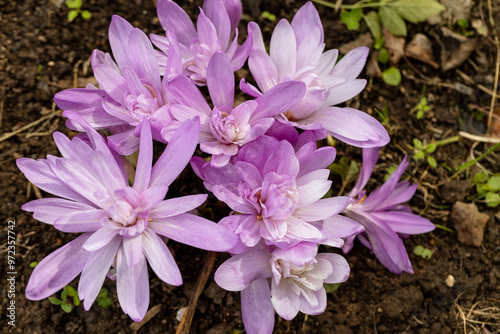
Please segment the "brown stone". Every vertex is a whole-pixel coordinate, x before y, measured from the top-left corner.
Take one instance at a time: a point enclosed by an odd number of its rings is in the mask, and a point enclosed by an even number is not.
[[[481,245],[483,238],[485,228],[489,219],[488,215],[480,212],[474,203],[469,204],[461,202],[456,202],[453,206],[451,214],[451,218],[454,223],[458,238],[459,241],[464,244],[477,247]]]

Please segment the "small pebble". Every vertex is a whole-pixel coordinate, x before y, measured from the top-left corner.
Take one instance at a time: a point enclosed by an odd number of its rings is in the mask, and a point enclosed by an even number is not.
[[[448,276],[445,281],[447,286],[451,288],[452,287],[453,287],[455,283],[455,279],[452,275],[448,275]]]
[[[183,307],[179,309],[176,315],[176,320],[180,322],[187,308],[188,307]]]

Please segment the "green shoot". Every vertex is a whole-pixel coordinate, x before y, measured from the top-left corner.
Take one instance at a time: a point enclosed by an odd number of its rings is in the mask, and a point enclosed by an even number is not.
[[[424,145],[422,141],[417,138],[413,138],[413,142],[414,156],[415,160],[420,160],[425,158],[429,166],[433,167],[433,168],[437,167],[437,161],[430,154],[434,153],[438,146],[443,146],[457,141],[461,138],[458,136],[448,138],[444,139]]]
[[[329,169],[332,174],[336,174],[340,176],[342,180],[342,185],[341,189],[339,193],[341,194],[349,183],[354,180],[359,171],[359,169],[355,161],[353,160],[349,162],[346,157],[340,158],[338,163],[332,163],[329,167]]]
[[[471,181],[475,185],[477,194],[475,197],[477,199],[484,199],[487,206],[492,207],[497,207],[500,203],[500,174],[489,175],[483,172],[477,172]]]
[[[363,17],[363,13],[361,8],[356,8],[350,11],[342,11],[340,14],[340,18],[342,22],[346,24],[348,30],[358,30],[360,26],[360,22]]]
[[[388,116],[388,108],[387,101],[385,101],[384,107],[383,109],[379,111],[378,109],[374,108],[375,110],[378,114],[382,120],[381,123],[382,125],[387,126],[388,124],[389,119]]]
[[[72,311],[74,305],[76,307],[80,305],[80,300],[78,296],[78,294],[76,290],[70,286],[65,286],[62,292],[61,293],[61,299],[58,299],[54,297],[50,297],[48,298],[51,303],[55,305],[59,305],[62,309],[64,312],[69,313]],[[70,301],[68,303],[68,297],[70,297]],[[74,304],[72,306],[71,300]]]
[[[382,79],[388,84],[392,86],[397,86],[400,84],[401,80],[401,73],[398,68],[393,67],[389,67],[389,68],[383,71],[382,74]]]
[[[85,20],[87,20],[91,18],[92,14],[87,10],[81,10],[82,2],[82,0],[67,0],[65,3],[67,8],[71,10],[68,13],[68,21],[71,22],[76,19],[79,15]]]
[[[331,293],[335,291],[340,287],[340,283],[336,283],[330,284],[325,283],[323,284],[325,289],[326,293]]]
[[[38,262],[36,261],[34,261],[30,263],[29,266],[31,268],[35,268],[38,264]]]
[[[112,304],[110,299],[108,296],[108,291],[106,288],[102,288],[99,293],[96,299],[98,305],[104,308],[108,308]]]
[[[412,111],[416,111],[416,117],[417,119],[421,119],[424,115],[424,113],[430,110],[430,108],[427,104],[427,100],[425,96],[425,91],[426,87],[424,84],[422,91],[421,97],[419,102],[412,110]]]
[[[263,11],[261,14],[261,15],[263,18],[268,20],[272,22],[276,20],[277,19],[276,15],[271,13],[267,11]]]
[[[424,259],[430,259],[432,255],[432,251],[420,245],[419,245],[415,247],[413,251],[415,255],[420,256]]]

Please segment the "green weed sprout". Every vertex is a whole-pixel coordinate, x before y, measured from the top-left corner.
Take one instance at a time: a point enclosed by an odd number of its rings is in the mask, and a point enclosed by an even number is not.
[[[430,154],[434,153],[437,147],[446,145],[457,141],[461,138],[459,136],[455,136],[438,141],[434,142],[424,145],[422,141],[417,138],[413,139],[414,156],[415,160],[420,160],[425,158],[429,166],[433,167],[433,168],[437,167],[437,161]]]
[[[412,111],[416,111],[416,117],[417,119],[421,119],[424,115],[424,113],[430,110],[430,108],[427,103],[427,99],[425,96],[425,91],[426,87],[424,84],[422,91],[420,100],[418,104],[412,110]]]
[[[67,0],[65,3],[68,9],[71,9],[68,13],[68,21],[71,22],[75,19],[80,15],[83,19],[87,20],[91,18],[92,14],[87,10],[81,10],[82,2],[82,0]]]
[[[361,0],[351,5],[340,5],[324,0],[312,0],[321,5],[337,9],[342,9],[340,16],[341,21],[346,24],[348,30],[359,30],[361,26],[360,23],[363,18],[374,39],[374,49],[379,51],[379,63],[384,64],[388,63],[389,55],[387,50],[384,46],[384,38],[382,32],[382,25],[392,34],[396,36],[407,36],[407,30],[406,21],[413,23],[423,22],[429,17],[442,11],[446,8],[435,0]],[[382,72],[382,78],[388,85],[397,86],[401,83],[401,74],[398,68],[393,67],[389,67]],[[362,13],[364,8],[373,8],[366,14]]]
[[[500,203],[500,174],[489,175],[483,172],[477,172],[471,182],[476,186],[477,195],[474,197],[477,199],[484,199],[487,206],[492,207],[497,207]]]
[[[55,305],[60,305],[63,311],[67,313],[71,312],[73,308],[73,305],[76,307],[80,304],[80,300],[78,296],[78,294],[76,290],[70,286],[65,286],[61,294],[61,299],[58,299],[54,297],[50,297],[48,298],[51,303]],[[72,305],[70,300],[70,302],[68,302],[68,298],[69,296],[73,303],[74,304]]]
[[[420,245],[417,245],[414,249],[413,251],[415,255],[420,256],[424,259],[430,259],[432,255],[432,251]]]
[[[107,307],[111,306],[111,301],[109,297],[108,296],[108,290],[105,288],[101,288],[101,289],[96,299],[98,305],[104,308],[109,308]]]

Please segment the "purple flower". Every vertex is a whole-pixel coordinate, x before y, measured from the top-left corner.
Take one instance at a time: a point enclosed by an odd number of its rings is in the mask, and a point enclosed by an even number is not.
[[[333,228],[323,226],[323,220],[341,212],[350,202],[349,197],[337,197],[321,199],[330,188],[331,183],[328,179],[329,171],[326,167],[335,159],[335,149],[331,147],[316,148],[315,136],[310,133],[306,133],[298,140],[295,148],[286,140],[281,141],[268,136],[262,136],[242,147],[232,161],[222,168],[215,168],[200,158],[194,157],[191,162],[193,169],[204,181],[206,188],[237,213],[224,218],[219,223],[239,235],[244,246],[253,247],[263,238],[267,244],[272,244],[282,248],[292,246],[302,241],[322,242],[338,245],[334,240],[344,235],[350,235],[354,232],[347,226],[341,228],[337,231]]]
[[[78,290],[79,296],[84,302],[84,308],[88,311],[97,296],[111,266],[116,267],[117,294],[123,311],[135,321],[140,321],[147,311],[149,300],[148,262],[159,278],[170,285],[182,285],[182,277],[173,257],[161,236],[196,247],[213,251],[225,251],[234,247],[239,239],[225,228],[203,218],[187,213],[205,201],[207,195],[195,195],[164,200],[169,186],[185,167],[195,150],[200,121],[196,119],[184,123],[174,135],[164,152],[152,168],[153,157],[152,136],[149,123],[144,121],[139,124],[140,134],[140,151],[133,187],[129,186],[125,170],[118,157],[108,147],[104,139],[75,113],[68,113],[68,117],[86,130],[91,145],[77,137],[70,140],[61,133],[55,133],[54,138],[63,157],[48,156],[46,160],[18,159],[17,165],[30,181],[41,189],[62,198],[47,198],[35,200],[23,205],[22,209],[33,212],[35,218],[64,232],[84,233],[71,242],[55,251],[42,260],[32,273],[26,289],[26,297],[31,300],[40,300],[48,297],[68,284],[81,272]]]
[[[207,85],[214,106],[213,110],[209,105],[199,90],[192,81],[183,76],[178,76],[170,81],[168,87],[168,98],[172,103],[170,111],[180,123],[197,116],[201,120],[200,135],[200,149],[212,155],[211,164],[217,167],[221,167],[227,164],[231,156],[236,155],[240,147],[264,134],[274,122],[273,116],[285,111],[300,101],[304,94],[305,86],[302,82],[288,82],[278,85],[255,100],[245,101],[234,108],[234,74],[227,56],[221,52],[216,52],[210,60],[207,70]],[[163,129],[162,134],[167,141],[175,127],[174,122],[171,125]]]
[[[425,233],[434,230],[435,225],[427,219],[414,214],[408,206],[401,204],[411,200],[418,186],[412,185],[407,181],[398,182],[408,165],[406,156],[397,169],[382,186],[373,191],[370,195],[366,196],[365,191],[362,190],[368,181],[378,158],[379,148],[363,150],[363,165],[357,182],[349,196],[356,200],[343,211],[346,215],[365,227],[365,232],[357,236],[366,247],[373,251],[379,260],[393,273],[400,274],[404,271],[410,273],[414,273],[401,237],[413,234]],[[352,247],[354,237],[349,237],[343,251],[348,252]]]
[[[171,32],[175,35],[178,42],[172,45],[173,41],[161,36],[153,34],[150,37],[152,41],[162,52],[157,54],[159,59],[160,67],[164,68],[170,56],[169,52],[172,47],[177,48],[181,51],[181,58],[183,73],[190,78],[198,85],[206,85],[208,61],[215,52],[224,52],[230,60],[232,70],[235,71],[241,68],[249,55],[252,45],[252,39],[251,34],[242,46],[238,46],[238,32],[237,27],[242,11],[241,1],[237,0],[206,0],[199,14],[196,28],[187,14],[181,7],[171,0],[159,0],[157,8],[158,17],[162,26],[166,32]]]
[[[166,86],[167,76],[162,80],[158,64],[152,44],[145,34],[140,30],[135,28],[122,18],[114,15],[109,30],[109,38],[115,62],[109,54],[95,49],[92,55],[92,65],[95,76],[101,89],[97,89],[91,85],[84,89],[67,89],[55,95],[54,99],[58,107],[66,111],[73,111],[77,113],[96,129],[109,129],[115,134],[108,138],[110,146],[122,155],[129,155],[135,152],[139,147],[139,136],[140,132],[137,126],[144,119],[150,123],[154,140],[163,141],[159,131],[173,120],[168,111],[169,105],[166,95]],[[77,123],[68,119],[67,125],[72,129],[81,131],[84,129]],[[175,60],[174,50],[172,50],[172,60]],[[177,73],[173,67],[172,72]]]
[[[354,49],[337,62],[338,50],[330,50],[323,52],[325,47],[323,29],[319,16],[312,3],[308,2],[298,10],[291,24],[283,18],[277,25],[272,36],[270,46],[270,55],[267,54],[259,27],[252,25],[248,27],[254,39],[254,48],[249,58],[250,70],[260,90],[253,86],[242,81],[240,89],[253,96],[258,96],[280,83],[292,80],[303,81],[307,86],[306,93],[302,101],[277,118],[299,128],[313,130],[324,129],[333,136],[351,145],[362,147],[372,147],[383,146],[389,142],[389,137],[383,126],[371,116],[356,109],[331,107],[352,98],[362,91],[366,84],[366,80],[357,78],[364,66],[369,50],[365,47]]]
[[[235,255],[224,263],[217,269],[214,278],[218,285],[229,291],[241,291],[242,317],[247,333],[271,333],[274,326],[274,309],[278,315],[287,320],[291,320],[300,312],[311,315],[323,313],[326,307],[327,296],[323,286],[324,283],[339,283],[344,282],[349,278],[350,269],[346,260],[338,254],[326,253],[317,253],[317,247],[315,243],[303,242],[287,249],[268,247],[256,247],[244,253]]]

